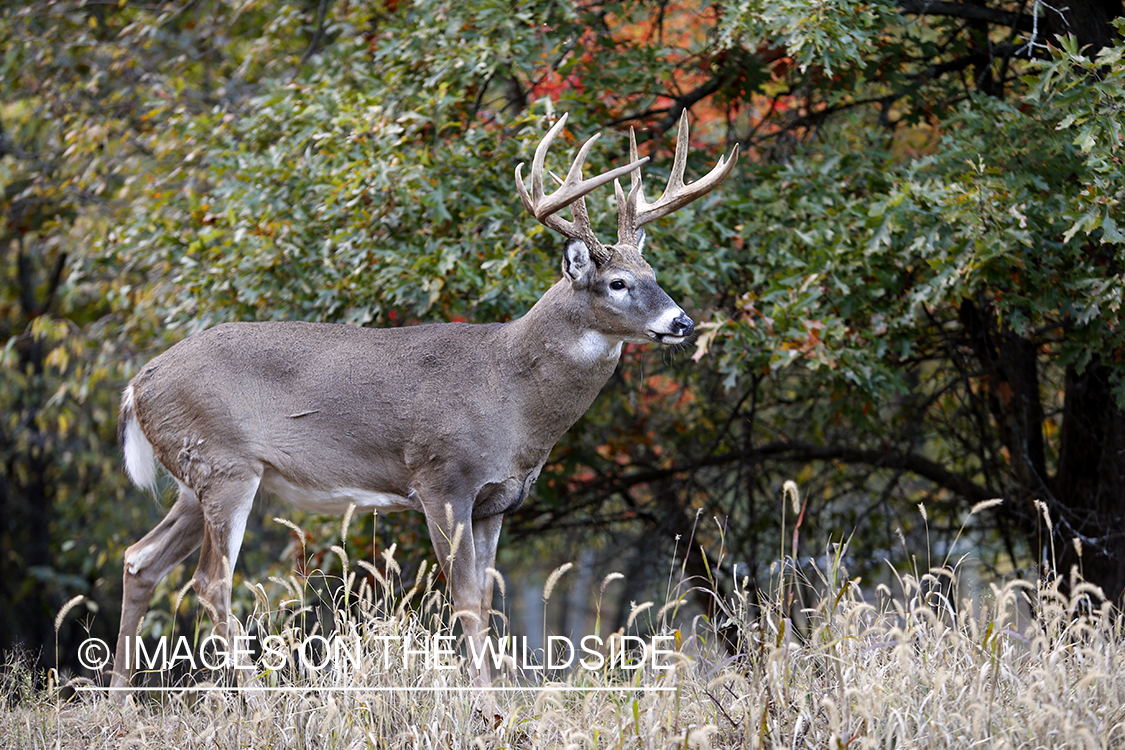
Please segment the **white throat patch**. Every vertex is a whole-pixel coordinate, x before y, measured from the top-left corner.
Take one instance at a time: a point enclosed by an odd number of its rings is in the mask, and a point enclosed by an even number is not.
[[[581,335],[578,341],[572,348],[572,355],[574,359],[583,362],[595,362],[610,359],[617,359],[620,355],[622,342],[616,339],[612,339],[596,331],[586,330]]]

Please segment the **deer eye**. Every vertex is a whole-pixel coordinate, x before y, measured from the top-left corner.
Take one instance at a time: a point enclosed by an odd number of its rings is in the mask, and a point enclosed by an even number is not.
[[[615,290],[622,290],[627,288],[626,282],[620,279],[615,279],[609,283],[609,288]]]

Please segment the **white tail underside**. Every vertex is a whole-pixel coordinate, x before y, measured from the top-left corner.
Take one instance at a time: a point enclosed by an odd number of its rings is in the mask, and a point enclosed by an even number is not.
[[[135,416],[133,388],[131,384],[125,390],[122,397],[122,412],[128,416],[124,429],[123,450],[126,470],[134,484],[141,488],[154,491],[156,486],[156,463],[153,447],[144,434]]]

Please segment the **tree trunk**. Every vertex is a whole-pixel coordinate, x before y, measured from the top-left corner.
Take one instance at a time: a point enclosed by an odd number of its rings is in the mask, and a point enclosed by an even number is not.
[[[989,413],[996,427],[1001,444],[1007,448],[1012,484],[1010,491],[1017,505],[1015,511],[1026,517],[1035,516],[1026,510],[1031,501],[1046,498],[1050,493],[1043,434],[1044,414],[1040,392],[1038,349],[1036,342],[1025,339],[1011,331],[996,326],[996,314],[988,307],[965,300],[959,311],[961,321],[987,387]]]
[[[53,618],[61,603],[58,589],[51,581],[54,563],[51,534],[56,492],[58,456],[53,454],[55,436],[38,425],[37,416],[52,395],[45,387],[46,360],[50,349],[39,336],[21,336],[15,346],[18,358],[15,370],[26,376],[4,404],[11,414],[10,431],[0,432],[0,460],[7,475],[0,490],[0,577],[5,580],[0,589],[0,651],[20,645],[36,656],[42,666],[55,664]],[[18,311],[3,322],[10,324],[0,334],[4,339],[30,330],[35,318],[46,313],[52,305],[66,267],[66,253],[44,258],[28,250],[22,235],[8,241],[15,251]]]
[[[1057,572],[1067,578],[1075,566],[1087,582],[1100,586],[1110,599],[1120,602],[1125,591],[1125,412],[1117,406],[1112,393],[1110,368],[1095,358],[1080,375],[1073,367],[1067,369],[1058,461],[1053,478],[1048,472],[1043,433],[1045,416],[1040,395],[1037,343],[997,326],[991,310],[966,301],[960,309],[961,321],[988,388],[990,413],[1000,443],[1007,449],[1009,481],[1007,515],[1024,532],[1035,557],[1057,567]],[[1048,535],[1045,521],[1032,503],[1045,502],[1050,513],[1053,535]]]
[[[1066,576],[1076,565],[1086,580],[1100,586],[1108,597],[1120,605],[1125,589],[1125,411],[1118,407],[1111,392],[1110,369],[1095,358],[1080,375],[1072,366],[1067,372],[1059,461],[1055,482],[1056,505],[1052,509],[1058,571]],[[1075,547],[1074,538],[1081,541],[1081,552]]]
[[[1117,33],[1110,22],[1123,14],[1123,5],[1121,0],[1074,0],[1057,6],[1058,10],[1052,9],[1046,13],[1048,41],[1053,41],[1053,35],[1073,34],[1076,38],[1080,49],[1086,48],[1086,54],[1092,58],[1103,48],[1113,43]]]

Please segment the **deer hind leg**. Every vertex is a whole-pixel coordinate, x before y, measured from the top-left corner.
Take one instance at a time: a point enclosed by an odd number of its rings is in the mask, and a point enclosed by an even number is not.
[[[179,497],[165,518],[142,539],[127,549],[124,556],[123,591],[121,619],[110,688],[124,688],[128,686],[136,669],[135,641],[139,636],[140,624],[149,606],[154,589],[166,574],[199,546],[204,536],[204,513],[199,501],[191,490],[181,485]],[[124,701],[127,690],[114,695]]]
[[[193,580],[193,586],[214,624],[213,634],[227,643],[227,653],[231,653],[231,591],[233,570],[240,550],[247,521],[260,481],[260,473],[246,478],[211,483],[201,499],[204,518],[204,528],[199,562]],[[247,665],[239,664],[233,666],[242,667]]]

